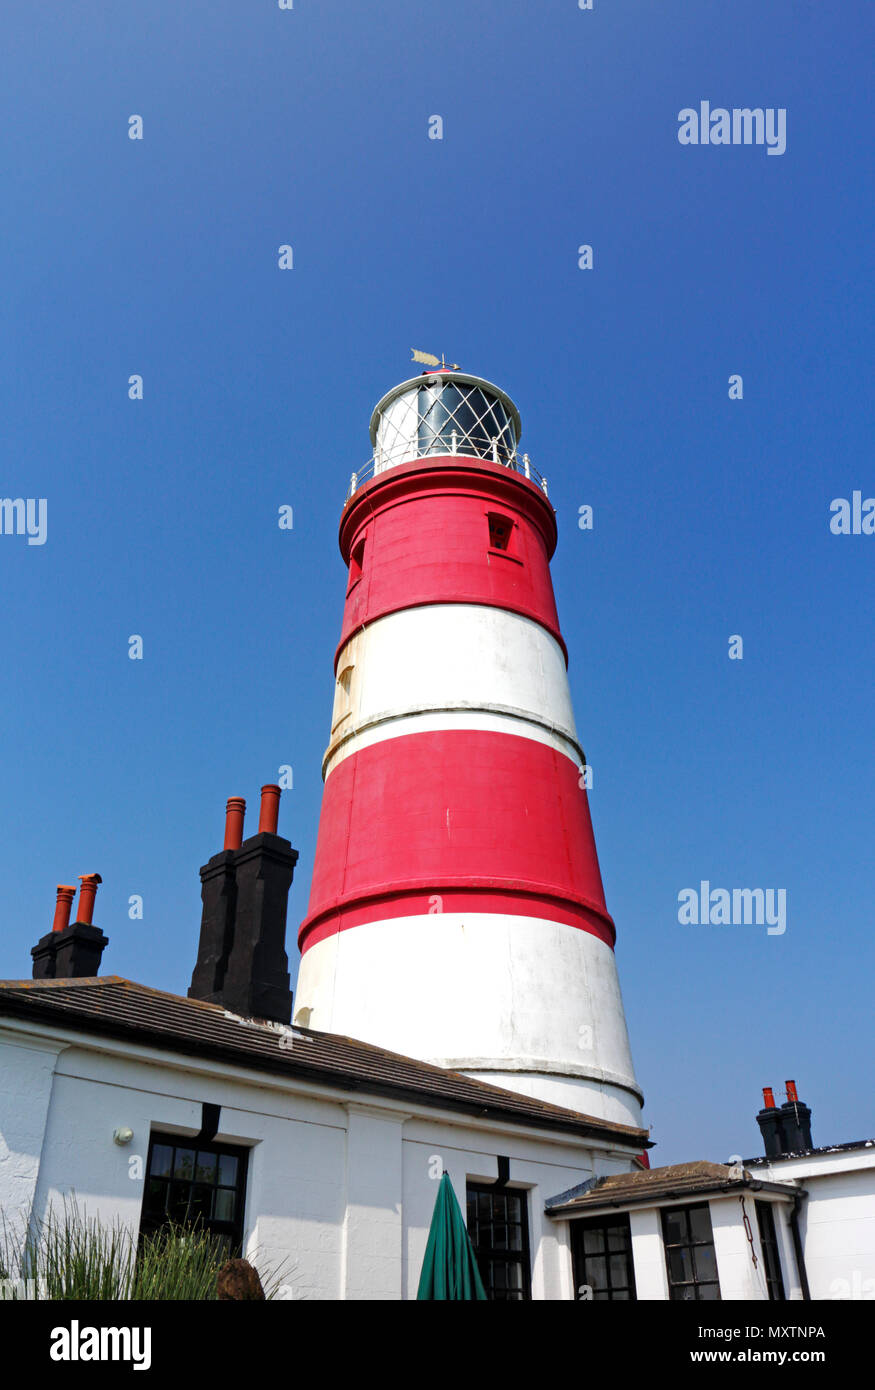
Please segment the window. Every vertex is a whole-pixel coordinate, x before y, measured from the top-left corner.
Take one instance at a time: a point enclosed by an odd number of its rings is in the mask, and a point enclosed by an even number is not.
[[[248,1153],[246,1149],[213,1144],[192,1145],[191,1141],[173,1135],[153,1134],[150,1144],[140,1227],[141,1236],[150,1234],[169,1223],[182,1223],[194,1225],[222,1238],[230,1257],[239,1255],[242,1241],[246,1174]]]
[[[632,1301],[636,1299],[629,1217],[613,1216],[607,1218],[571,1222],[571,1242],[576,1298],[581,1299],[581,1289],[585,1286],[593,1292],[584,1296],[595,1301]]]
[[[670,1293],[671,1301],[720,1301],[721,1297],[708,1203],[694,1206],[666,1208],[662,1212],[663,1236]]]
[[[501,550],[508,550],[513,524],[509,518],[495,513],[488,513],[489,533],[489,543],[491,548]]]
[[[531,1298],[527,1199],[527,1192],[510,1189],[497,1189],[494,1185],[469,1183],[467,1187],[467,1228],[475,1250],[479,1270],[489,1299],[493,1301],[523,1301]]]
[[[351,553],[349,569],[349,578],[348,591],[361,578],[365,547],[365,538],[361,538],[354,547]]]
[[[352,708],[351,697],[352,682],[354,673],[354,664],[349,664],[338,674],[335,691],[335,699],[332,720],[332,734],[344,720],[349,717]]]
[[[482,457],[506,464],[514,457],[516,442],[513,420],[504,402],[478,387],[458,382],[447,382],[440,378],[418,388],[418,431],[417,452],[420,456],[447,454]]]
[[[784,1301],[786,1297],[783,1283],[778,1242],[773,1207],[769,1202],[757,1200],[755,1204],[763,1257],[769,1301]]]

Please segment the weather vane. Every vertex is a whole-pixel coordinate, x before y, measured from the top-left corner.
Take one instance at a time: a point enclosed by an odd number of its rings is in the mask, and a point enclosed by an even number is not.
[[[446,363],[442,354],[439,360],[437,356],[416,349],[412,349],[412,361],[428,366],[445,368],[449,367],[450,370],[459,370],[459,364]]]

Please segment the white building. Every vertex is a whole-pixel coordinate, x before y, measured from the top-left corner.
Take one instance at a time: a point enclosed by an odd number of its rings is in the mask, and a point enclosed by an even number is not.
[[[267,1273],[274,1270],[286,1299],[415,1299],[439,1176],[448,1170],[493,1297],[542,1300],[686,1298],[731,1300],[875,1298],[875,1140],[747,1160],[734,1166],[700,1162],[647,1170],[639,1158],[647,1136],[640,1130],[588,1117],[336,1035],[243,1019],[221,1008],[109,977],[0,983],[0,1208],[7,1223],[25,1225],[74,1196],[88,1215],[122,1223],[134,1236],[170,1215],[206,1213],[208,1224]]]
[[[567,1221],[549,1219],[544,1208],[550,1195],[596,1176],[628,1171],[647,1140],[643,1130],[596,1120],[342,1037],[237,1018],[219,1006],[186,999],[110,977],[0,983],[0,1207],[8,1223],[42,1218],[72,1193],[88,1215],[122,1223],[133,1235],[165,1216],[205,1213],[207,1222],[263,1270],[280,1268],[286,1298],[334,1299],[415,1299],[439,1178],[447,1170],[463,1211],[478,1225],[481,1268],[512,1297],[556,1300],[574,1297]]]

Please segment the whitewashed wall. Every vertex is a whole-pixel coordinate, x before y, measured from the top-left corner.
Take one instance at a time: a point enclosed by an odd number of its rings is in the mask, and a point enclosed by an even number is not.
[[[793,1181],[805,1188],[809,1194],[800,1211],[800,1227],[811,1295],[814,1300],[875,1300],[875,1144],[866,1147],[811,1154],[797,1158],[778,1159],[756,1168],[756,1174],[772,1181]]]
[[[744,1226],[742,1207],[737,1193],[709,1200],[711,1219],[722,1301],[768,1301],[768,1291],[756,1211],[754,1194],[747,1191],[744,1195],[744,1207],[750,1227],[750,1241]]]
[[[801,1207],[799,1222],[811,1300],[875,1300],[875,1144],[871,1150],[826,1154],[774,1163],[766,1172],[760,1167],[756,1176],[776,1182],[803,1186],[809,1194]],[[745,1193],[745,1208],[750,1222],[752,1246],[745,1229],[738,1194],[708,1198],[722,1301],[768,1301],[768,1292],[755,1204],[757,1193]],[[629,1210],[637,1297],[641,1300],[668,1300],[669,1292],[662,1235],[661,1208],[649,1207]],[[772,1202],[786,1300],[803,1299],[790,1226],[791,1202],[779,1199]],[[686,1205],[676,1201],[665,1206]]]
[[[466,1179],[496,1179],[498,1154],[509,1156],[512,1183],[527,1190],[535,1299],[572,1298],[572,1273],[566,1226],[543,1217],[545,1200],[595,1174],[625,1171],[633,1165],[621,1151],[579,1140],[354,1094],[347,1096],[242,1070],[232,1075],[222,1065],[96,1040],[93,1048],[71,1033],[49,1043],[24,1029],[7,1029],[0,1047],[0,1124],[9,1154],[0,1158],[0,1207],[25,1219],[30,1202],[38,1219],[74,1194],[81,1210],[137,1232],[150,1130],[157,1129],[193,1136],[200,1129],[202,1101],[222,1106],[218,1140],[250,1146],[245,1247],[260,1268],[280,1269],[286,1297],[301,1299],[414,1299],[438,1184],[432,1173],[447,1168],[464,1213]],[[133,1143],[122,1148],[113,1142],[113,1131],[122,1125],[134,1131]]]

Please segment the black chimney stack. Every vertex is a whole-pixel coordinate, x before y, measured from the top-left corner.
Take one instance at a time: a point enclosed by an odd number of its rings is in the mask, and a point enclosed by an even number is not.
[[[789,1079],[786,1083],[787,1102],[781,1107],[788,1152],[796,1152],[809,1150],[813,1147],[811,1133],[811,1109],[799,1100],[795,1082]]]
[[[763,1137],[766,1157],[779,1157],[785,1154],[809,1150],[813,1147],[811,1133],[811,1109],[799,1100],[795,1083],[791,1080],[786,1082],[787,1101],[780,1107],[776,1107],[772,1087],[763,1088],[764,1106],[757,1114],[757,1120]]]
[[[102,881],[99,874],[80,875],[81,884],[79,908],[76,922],[70,924],[69,919],[76,890],[72,885],[58,885],[54,920],[52,930],[41,938],[31,952],[33,960],[32,975],[33,979],[62,979],[98,976],[103,951],[108,943],[108,938],[92,922],[94,903],[98,885]]]
[[[221,989],[232,946],[236,904],[236,880],[234,868],[235,853],[241,844],[246,802],[243,798],[233,797],[227,800],[224,848],[210,859],[200,870],[203,908],[199,948],[188,996],[208,1002],[221,1003]]]
[[[245,803],[242,798],[231,798],[227,805],[225,847],[201,869],[203,910],[199,951],[188,996],[221,1005],[235,1014],[286,1023],[291,1021],[292,997],[285,944],[288,894],[298,856],[290,842],[276,834],[281,789],[273,784],[263,787],[259,831],[245,842],[242,838]]]

